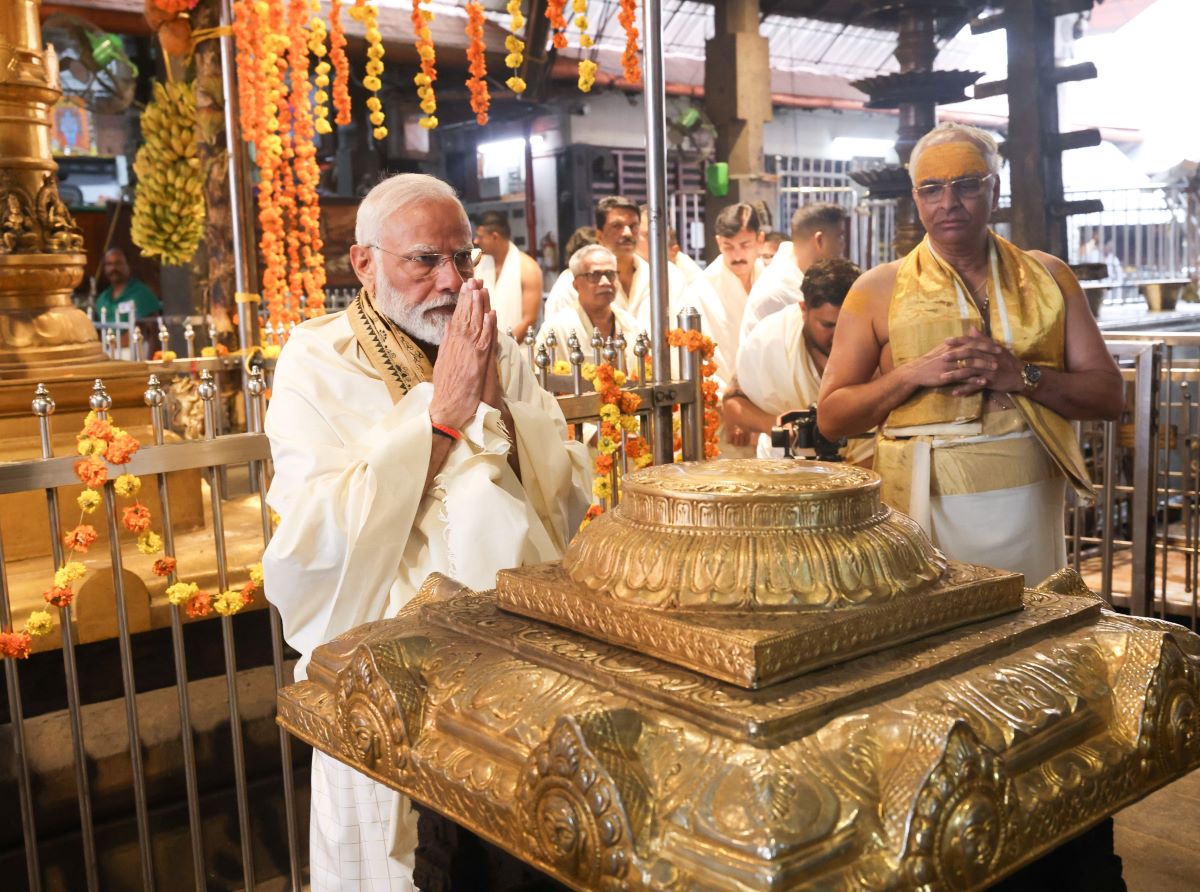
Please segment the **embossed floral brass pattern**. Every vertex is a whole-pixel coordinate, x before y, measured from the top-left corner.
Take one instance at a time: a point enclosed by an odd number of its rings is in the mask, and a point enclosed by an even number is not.
[[[1200,639],[1176,626],[1103,612],[1095,596],[1026,590],[1023,610],[845,662],[760,691],[745,690],[629,650],[498,610],[492,595],[474,595],[450,580],[433,578],[416,606],[317,649],[308,680],[283,690],[279,702],[281,724],[321,749],[442,812],[576,889],[833,889],[980,890],[1099,819],[1200,764],[1197,712]],[[366,721],[352,721],[365,690],[387,705]]]

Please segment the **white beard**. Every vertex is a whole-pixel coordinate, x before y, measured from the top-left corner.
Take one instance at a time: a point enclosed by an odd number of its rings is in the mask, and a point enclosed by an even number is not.
[[[385,277],[377,276],[374,297],[378,310],[393,321],[409,336],[419,341],[436,346],[442,343],[450,316],[432,316],[429,311],[444,307],[454,307],[458,295],[451,293],[443,293],[416,304],[410,303]]]

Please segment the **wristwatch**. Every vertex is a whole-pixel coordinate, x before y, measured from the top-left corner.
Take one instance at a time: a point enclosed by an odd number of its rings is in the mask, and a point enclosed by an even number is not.
[[[1042,373],[1042,369],[1038,366],[1031,363],[1027,363],[1022,368],[1021,375],[1024,386],[1024,393],[1029,394],[1035,391],[1041,383]]]

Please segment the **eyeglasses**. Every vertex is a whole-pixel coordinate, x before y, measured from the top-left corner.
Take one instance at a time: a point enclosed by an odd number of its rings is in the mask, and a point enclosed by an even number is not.
[[[367,245],[399,259],[405,262],[405,272],[412,280],[421,280],[434,276],[442,266],[448,262],[452,262],[456,270],[463,279],[472,277],[482,252],[479,248],[465,249],[452,254],[430,253],[401,254],[384,249],[377,245]]]
[[[914,188],[916,195],[923,202],[931,204],[938,202],[944,197],[946,187],[950,187],[957,198],[966,199],[978,197],[982,192],[986,182],[996,176],[990,173],[983,176],[971,176],[958,178],[945,183],[931,183]]]
[[[603,270],[596,270],[581,274],[575,278],[588,280],[593,285],[599,284],[604,279],[615,283],[617,279],[617,270],[613,269],[607,269]]]

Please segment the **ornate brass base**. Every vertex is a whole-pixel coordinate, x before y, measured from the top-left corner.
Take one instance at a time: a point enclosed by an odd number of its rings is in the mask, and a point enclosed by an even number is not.
[[[723,611],[643,608],[589,589],[576,583],[558,563],[500,571],[495,598],[503,609],[591,635],[743,687],[757,688],[939,631],[1022,609],[1023,576],[949,561],[949,568],[934,587],[908,592],[876,605],[826,610]]]
[[[746,690],[627,649],[500,611],[492,594],[477,595],[443,577],[433,576],[398,618],[361,627],[316,650],[307,680],[280,691],[279,722],[320,750],[433,808],[576,889],[982,889],[1121,807],[1200,765],[1200,637],[1168,623],[1113,615],[1070,573],[1024,595],[1024,610],[858,658],[760,691]]]

